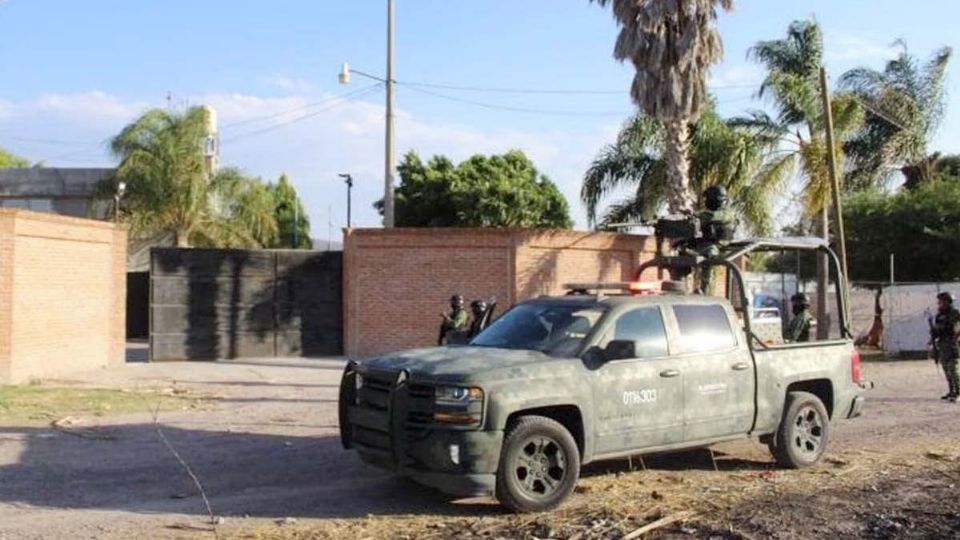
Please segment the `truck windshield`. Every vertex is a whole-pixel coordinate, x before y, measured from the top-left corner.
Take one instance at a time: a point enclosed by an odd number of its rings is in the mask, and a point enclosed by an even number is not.
[[[572,305],[553,305],[532,303],[518,305],[499,318],[470,342],[471,346],[533,350],[540,351],[555,357],[575,357],[581,348],[584,339],[594,327],[604,313],[604,309],[597,307],[587,307]]]

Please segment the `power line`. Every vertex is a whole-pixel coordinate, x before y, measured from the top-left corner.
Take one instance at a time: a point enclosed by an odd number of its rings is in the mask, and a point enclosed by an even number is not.
[[[340,100],[316,111],[276,124],[248,132],[239,134],[228,138],[223,141],[224,143],[237,141],[242,139],[280,129],[287,126],[316,116],[337,107],[348,101],[373,93],[381,88],[383,84],[379,84],[341,96]]]
[[[431,88],[445,90],[477,92],[517,94],[543,94],[566,95],[622,95],[626,94],[625,90],[575,89],[516,88],[504,87],[492,87],[457,85],[434,83],[403,81],[397,81],[397,84],[409,87],[426,88]],[[749,88],[756,88],[757,84],[745,84],[743,85],[708,85],[710,90],[744,89]]]
[[[104,144],[100,142],[96,142],[76,140],[67,140],[45,139],[31,138],[14,136],[2,137],[7,140],[11,140],[21,142],[42,144],[61,145],[80,145],[91,146]],[[8,132],[12,130],[5,130]]]
[[[529,108],[517,107],[506,105],[496,104],[466,99],[412,86],[398,82],[397,84],[414,91],[448,100],[472,105],[493,110],[501,110],[511,112],[538,114],[561,116],[574,116],[578,117],[589,116],[614,116],[621,117],[627,114],[623,111],[615,112],[607,112],[599,111],[595,112],[585,111],[569,111]]]
[[[353,96],[379,86],[381,84],[376,84],[361,88],[345,94],[341,95],[330,96],[319,101],[310,103],[276,113],[264,116],[243,120],[222,125],[219,129],[227,129],[239,126],[268,120],[284,116],[291,113],[323,105],[336,100]]]

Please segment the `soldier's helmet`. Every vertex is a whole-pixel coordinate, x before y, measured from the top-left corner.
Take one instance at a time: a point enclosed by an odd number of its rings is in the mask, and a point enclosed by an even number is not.
[[[954,301],[953,294],[944,291],[937,294],[937,298],[939,301],[943,301],[948,304],[952,305]]]
[[[459,308],[463,306],[464,300],[462,295],[458,294],[453,294],[450,299],[450,304],[452,307]]]
[[[715,211],[720,209],[727,203],[727,190],[722,186],[714,185],[707,188],[704,192],[704,198],[707,209]]]
[[[808,295],[804,293],[797,293],[791,296],[791,302],[792,302],[801,306],[808,307],[810,306],[810,300]]]

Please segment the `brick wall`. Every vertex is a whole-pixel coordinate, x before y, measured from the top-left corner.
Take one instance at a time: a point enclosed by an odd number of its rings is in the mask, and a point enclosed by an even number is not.
[[[652,254],[653,242],[639,236],[565,231],[540,231],[509,229],[454,229],[399,228],[395,229],[352,229],[344,232],[344,353],[351,357],[365,357],[386,352],[436,344],[438,326],[451,294],[462,293],[468,303],[473,299],[495,297],[498,303],[497,315],[517,301],[541,295],[560,293],[564,283],[579,281],[622,281],[630,279],[641,258]]]
[[[103,222],[11,209],[0,209],[0,384],[24,382],[34,378],[47,378],[124,362],[126,272],[126,231]]]

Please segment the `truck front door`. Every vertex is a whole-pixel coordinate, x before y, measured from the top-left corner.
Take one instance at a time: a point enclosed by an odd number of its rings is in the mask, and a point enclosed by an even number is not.
[[[747,433],[753,425],[755,377],[751,356],[744,343],[739,343],[731,325],[730,313],[720,304],[680,304],[672,307],[679,333],[677,347],[682,357],[687,360],[683,382],[685,389],[685,441],[694,441]]]
[[[595,371],[594,389],[597,438],[595,451],[598,455],[624,453],[632,449],[646,448],[671,444],[683,440],[683,375],[677,359],[670,359],[662,313],[658,306],[631,309],[622,313],[614,322],[604,341],[617,340],[630,340],[635,342],[637,357],[608,361]]]

